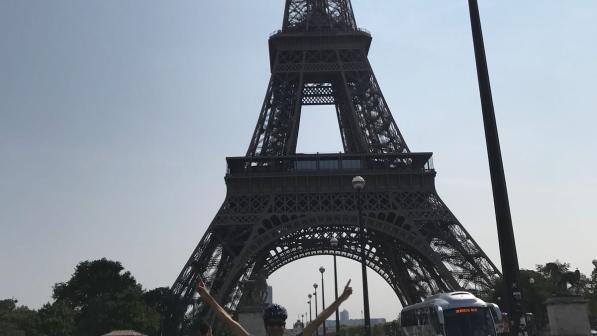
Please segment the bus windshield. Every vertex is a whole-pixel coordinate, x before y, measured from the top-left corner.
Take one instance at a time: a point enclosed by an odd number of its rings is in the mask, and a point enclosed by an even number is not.
[[[444,323],[446,336],[495,336],[496,332],[493,319],[488,308],[474,307],[469,307],[467,308],[461,308],[446,310],[444,312]]]

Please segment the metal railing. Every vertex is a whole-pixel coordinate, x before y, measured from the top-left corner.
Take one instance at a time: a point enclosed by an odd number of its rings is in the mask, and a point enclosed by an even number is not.
[[[305,173],[323,171],[347,171],[370,170],[416,171],[433,171],[432,153],[425,152],[420,153],[378,154],[345,154],[341,153],[333,154],[299,154],[288,156],[265,156],[243,157],[227,157],[227,174],[230,175],[282,173],[297,172]]]
[[[312,35],[321,35],[340,34],[361,33],[366,35],[371,36],[371,32],[368,30],[360,27],[353,30],[335,32],[337,31],[325,31],[327,30],[319,31],[306,31],[308,32],[298,30],[296,31],[286,31],[279,29],[274,31],[269,34],[269,38],[270,38],[279,34],[292,35],[301,35],[305,34]]]

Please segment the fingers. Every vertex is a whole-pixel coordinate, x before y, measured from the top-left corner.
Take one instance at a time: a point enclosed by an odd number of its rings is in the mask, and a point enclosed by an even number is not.
[[[343,300],[345,300],[349,296],[351,295],[353,291],[352,292],[352,287],[350,287],[351,280],[350,278],[345,286],[344,290],[342,294]]]
[[[205,289],[205,284],[200,274],[199,276],[198,274],[196,284],[196,288],[199,290]]]

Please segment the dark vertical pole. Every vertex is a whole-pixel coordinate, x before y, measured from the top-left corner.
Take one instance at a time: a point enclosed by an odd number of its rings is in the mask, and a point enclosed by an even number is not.
[[[338,294],[337,271],[336,259],[336,255],[333,256],[334,264],[334,272],[335,292],[335,299],[337,302],[338,298]],[[339,335],[340,328],[339,317],[339,308],[337,308],[335,318],[336,316],[336,335]]]
[[[317,295],[316,288],[314,293],[315,301],[315,313],[316,319],[318,315],[317,304]],[[320,328],[316,328],[315,335],[317,336],[319,335],[318,330]]]
[[[325,309],[325,300],[324,283],[324,279],[323,272],[321,272],[321,283],[322,289],[321,287],[322,292],[321,296],[322,300],[322,313]],[[324,320],[323,323],[323,336],[326,336],[326,320]]]
[[[308,301],[309,305],[309,321],[312,322],[312,313],[311,300]]]
[[[493,103],[481,25],[477,0],[468,0],[477,71],[488,156],[492,186],[502,269],[506,293],[504,293],[506,311],[510,314],[512,324],[511,335],[518,335],[522,313],[520,288],[518,284],[519,268],[506,184]]]
[[[370,319],[369,308],[368,285],[367,277],[366,260],[366,250],[365,252],[366,245],[364,228],[364,224],[362,218],[361,191],[357,188],[357,201],[358,213],[359,231],[361,250],[361,261],[362,275],[363,287],[364,309],[364,320],[365,336],[371,336]]]

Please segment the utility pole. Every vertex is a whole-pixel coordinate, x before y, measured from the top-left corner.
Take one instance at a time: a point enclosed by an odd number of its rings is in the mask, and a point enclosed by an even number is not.
[[[493,103],[485,51],[479,12],[477,0],[468,0],[476,63],[482,110],[493,194],[496,219],[505,292],[503,296],[505,300],[505,309],[509,314],[512,324],[511,335],[517,336],[520,330],[520,320],[522,316],[522,297],[519,284],[519,267],[505,178]]]

